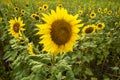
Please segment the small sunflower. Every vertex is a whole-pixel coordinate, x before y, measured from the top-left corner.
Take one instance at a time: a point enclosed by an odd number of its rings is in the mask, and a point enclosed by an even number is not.
[[[21,13],[24,14],[25,14],[25,10],[23,9],[21,9]]]
[[[62,8],[62,4],[60,2],[57,6],[61,8]]]
[[[105,28],[105,24],[103,23],[98,23],[96,27],[97,30],[101,30]]]
[[[28,43],[28,48],[26,49],[30,52],[28,53],[33,56],[34,55],[35,55],[33,48],[33,45],[30,43]]]
[[[47,10],[48,9],[48,5],[46,4],[43,5],[43,10]]]
[[[21,13],[20,16],[21,17],[23,17],[25,15]]]
[[[107,13],[108,9],[106,7],[104,10],[104,13]]]
[[[106,13],[109,15],[113,14],[112,13],[112,10],[110,10]]]
[[[23,24],[23,21],[22,21],[20,16],[18,19],[15,17],[16,18],[9,21],[10,25],[10,29],[8,30],[10,35],[11,33],[13,37],[14,36],[15,38],[19,38],[17,37],[22,36],[22,33],[21,32],[25,30],[23,27],[25,24]]]
[[[98,8],[98,12],[99,14],[102,10],[102,8]]]
[[[92,24],[93,25],[88,25],[83,28],[82,31],[82,35],[84,35],[89,34],[95,32],[96,28],[96,26]]]
[[[18,7],[14,7],[14,11],[16,12],[20,10],[19,9]]]
[[[36,20],[40,20],[40,19],[39,15],[35,14],[32,14],[31,17],[32,18]]]
[[[95,18],[96,16],[96,14],[93,10],[90,14],[90,18]]]
[[[32,13],[31,18],[35,19],[35,16],[38,14],[33,14]]]
[[[79,28],[80,27],[84,26],[82,25],[84,24],[78,24],[82,21],[81,20],[77,20],[78,16],[78,14],[74,16],[70,14],[68,14],[67,10],[63,8],[58,7],[56,8],[56,12],[53,10],[51,10],[51,14],[44,14],[44,13],[42,14],[43,16],[42,20],[46,22],[45,24],[39,24],[35,25],[39,28],[39,32],[37,34],[43,35],[41,37],[42,40],[39,42],[41,43],[45,46],[44,47],[43,51],[45,51],[49,52],[54,55],[57,55],[59,52],[60,54],[70,51],[72,51],[73,47],[73,46],[78,38],[79,37],[78,32],[80,31]]]
[[[43,9],[43,7],[39,7],[38,10],[40,13]]]
[[[83,10],[79,10],[78,13],[80,15],[84,14],[83,13]]]

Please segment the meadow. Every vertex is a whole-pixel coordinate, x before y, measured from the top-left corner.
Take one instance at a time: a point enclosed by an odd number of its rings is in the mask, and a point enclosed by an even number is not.
[[[0,0],[0,80],[120,80],[120,0]]]

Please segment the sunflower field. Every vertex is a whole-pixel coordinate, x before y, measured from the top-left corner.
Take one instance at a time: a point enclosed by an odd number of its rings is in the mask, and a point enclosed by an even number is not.
[[[0,80],[120,80],[120,0],[0,0]]]

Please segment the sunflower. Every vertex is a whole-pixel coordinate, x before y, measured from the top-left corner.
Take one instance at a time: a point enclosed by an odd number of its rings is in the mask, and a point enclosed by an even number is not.
[[[90,18],[95,18],[96,16],[96,14],[93,10],[90,14]]]
[[[47,10],[48,9],[48,5],[46,4],[43,5],[43,10]]]
[[[62,4],[60,2],[57,6],[61,8],[62,8]]]
[[[100,13],[102,9],[100,8],[98,8],[98,13]]]
[[[82,31],[82,35],[90,34],[91,33],[95,32],[96,26],[92,24],[93,25],[88,25],[83,28]]]
[[[25,15],[21,13],[20,16],[21,17],[23,17]]]
[[[96,27],[98,29],[96,30],[100,30],[104,29],[105,25],[104,23],[98,23]]]
[[[113,14],[112,13],[112,10],[110,10],[106,13],[109,15]]]
[[[43,7],[39,7],[38,10],[40,13],[43,9]]]
[[[16,12],[20,9],[18,7],[14,7],[14,11]]]
[[[108,9],[106,7],[104,10],[104,13],[107,13]]]
[[[45,51],[49,52],[54,55],[57,55],[59,52],[60,54],[70,51],[72,51],[73,45],[74,45],[76,40],[78,39],[79,35],[78,36],[79,28],[80,26],[81,28],[83,24],[78,24],[82,21],[81,20],[77,20],[78,16],[78,14],[77,14],[74,16],[70,14],[69,15],[66,9],[57,7],[56,9],[56,13],[54,10],[51,10],[51,14],[44,14],[44,13],[42,14],[43,16],[42,20],[46,22],[45,24],[39,24],[35,25],[39,28],[39,32],[37,34],[43,35],[41,37],[42,40],[39,42],[42,43],[44,46],[43,51]]]
[[[35,14],[32,14],[31,17],[32,18],[36,20],[40,20],[40,19],[39,15]]]
[[[79,10],[78,13],[80,15],[84,14],[83,13],[83,10]]]
[[[28,47],[27,50],[28,50],[30,55],[35,55],[32,44],[30,43],[28,43]]]
[[[34,19],[37,14],[32,14],[31,17],[32,18]]]
[[[21,9],[21,13],[24,14],[25,14],[25,10],[23,9]]]
[[[25,30],[23,27],[25,24],[23,24],[23,21],[22,21],[20,16],[18,19],[15,17],[16,18],[9,21],[10,25],[10,29],[8,30],[10,35],[11,33],[13,37],[14,36],[15,38],[19,38],[17,37],[22,36],[22,33],[21,32]]]

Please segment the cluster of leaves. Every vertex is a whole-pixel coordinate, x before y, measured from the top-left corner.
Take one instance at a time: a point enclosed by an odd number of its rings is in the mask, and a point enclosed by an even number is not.
[[[120,78],[120,35],[119,37],[120,31],[120,9],[119,4],[120,2],[117,0],[112,1],[108,0],[104,3],[103,0],[96,1],[98,0],[83,0],[85,1],[79,0],[50,0],[52,1],[44,0],[29,0],[25,1],[25,0],[20,1],[16,0],[3,0],[0,4],[0,18],[1,16],[2,20],[0,23],[0,80],[33,80],[112,80],[119,80]],[[100,22],[104,22],[105,24],[105,28],[106,29],[97,31],[94,33],[90,34],[83,37],[80,31],[80,38],[74,48],[74,52],[69,52],[65,54],[56,56],[55,57],[46,52],[41,52],[42,47],[43,46],[38,44],[39,40],[39,36],[37,34],[36,36],[37,29],[35,26],[36,23],[44,23],[41,19],[42,15],[40,14],[50,12],[51,9],[55,9],[55,7],[59,4],[60,4],[67,9],[69,13],[73,14],[73,15],[77,13],[79,14],[79,10],[83,11],[81,12],[79,17],[85,25],[92,24],[96,24]],[[26,25],[25,26],[24,38],[17,40],[12,37],[8,33],[9,25],[8,21],[12,18],[21,16],[21,10],[24,9],[25,13],[22,17],[23,20]],[[34,47],[33,47],[35,55],[29,55],[29,51],[27,50],[29,41],[30,42],[34,43]],[[35,13],[36,13],[40,16],[40,20],[32,19],[30,16]],[[48,8],[47,10],[38,11],[39,7],[41,7],[45,4],[47,4]],[[93,9],[96,14],[96,18],[90,18],[90,14]],[[108,15],[108,14],[103,12],[106,7],[108,10],[112,10],[112,14]],[[19,9],[16,13],[14,10],[15,7],[18,7]],[[98,12],[98,8],[102,8],[102,9],[101,13]]]

